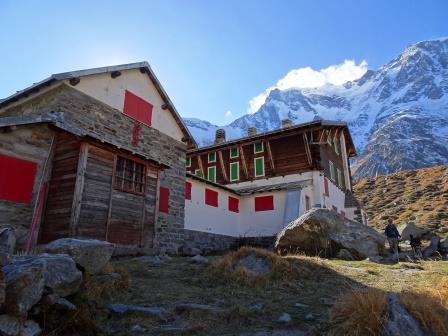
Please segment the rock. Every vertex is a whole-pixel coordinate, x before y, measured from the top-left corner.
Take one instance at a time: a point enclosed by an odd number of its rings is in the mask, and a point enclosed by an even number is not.
[[[191,257],[202,254],[202,251],[198,248],[197,248],[184,245],[180,247],[178,251],[181,256],[187,256]]]
[[[262,303],[256,303],[254,304],[250,307],[252,311],[253,310],[260,311],[264,308],[264,304]]]
[[[5,286],[6,288],[5,277],[2,269],[0,266],[0,308],[2,307],[5,300]]]
[[[14,316],[4,315],[0,315],[0,335],[11,336],[18,336],[19,334],[22,329],[22,322],[20,318]]]
[[[222,312],[222,309],[214,306],[203,304],[189,303],[187,304],[180,304],[175,307],[175,309],[176,313],[181,314],[185,312],[199,311],[206,312],[214,313],[218,313]]]
[[[45,272],[45,263],[34,258],[24,258],[26,259],[16,261],[3,267],[6,283],[6,291],[4,308],[6,312],[15,315],[26,315],[30,308],[38,302],[42,296],[45,284],[45,280],[44,276]]]
[[[54,306],[56,310],[65,311],[74,311],[78,308],[75,305],[66,299],[64,298],[59,298],[55,301]]]
[[[448,239],[446,239],[440,242],[440,249],[442,253],[448,253]]]
[[[388,298],[389,310],[389,316],[388,320],[385,324],[385,328],[384,333],[387,336],[426,336],[430,334],[422,329],[419,323],[413,318],[402,304],[396,294],[389,294]]]
[[[12,228],[8,227],[2,227],[4,228],[0,228],[0,253],[13,254],[15,249],[16,243],[16,237],[14,232]]]
[[[305,304],[300,303],[296,303],[295,302],[294,307],[301,308],[307,308],[310,306]]]
[[[430,230],[423,228],[418,226],[413,223],[409,223],[407,224],[399,225],[397,228],[400,233],[401,236],[403,241],[410,240],[410,235],[413,235],[414,238],[425,239],[430,239],[433,234]]]
[[[379,263],[383,261],[383,258],[382,257],[378,255],[379,256],[371,256],[365,259],[368,261],[376,263]]]
[[[19,335],[22,336],[37,336],[41,335],[41,329],[37,323],[31,320],[27,320],[29,321],[25,321],[22,331],[23,332]]]
[[[333,299],[329,298],[322,297],[324,298],[320,298],[319,301],[322,304],[326,306],[333,306],[333,305],[335,301]]]
[[[116,304],[109,304],[108,306],[109,312],[120,315],[132,314],[136,314],[136,313],[145,315],[151,317],[155,317],[161,319],[165,319],[166,311],[163,307],[149,307],[137,305],[131,305],[115,303]]]
[[[272,265],[271,261],[264,257],[260,257],[252,253],[247,256],[243,258],[240,259],[236,265],[235,268],[243,268],[255,274],[260,276],[268,274],[271,271]]]
[[[287,323],[291,321],[291,315],[285,312],[283,313],[282,313],[278,319],[278,322]]]
[[[96,275],[95,278],[96,281],[102,283],[114,283],[121,280],[121,275],[117,273],[110,273],[112,274],[108,274]]]
[[[109,261],[112,255],[114,248],[114,244],[105,241],[95,240],[85,240],[70,238],[64,238],[53,241],[44,247],[44,252],[51,253],[61,253],[70,255],[79,266],[88,273],[93,274],[97,274]]]
[[[318,255],[328,257],[335,257],[340,249],[347,249],[356,259],[363,259],[383,253],[384,249],[385,237],[372,228],[363,224],[343,218],[333,211],[326,209],[312,209],[297,219],[288,224],[277,236],[275,246],[276,250],[281,252],[291,250],[304,252],[310,255]]]
[[[136,333],[137,334],[146,332],[146,329],[139,325],[135,325],[131,327],[130,330],[132,333]]]
[[[309,313],[305,315],[305,320],[307,321],[311,321],[315,320],[315,316],[311,313]]]
[[[335,257],[342,260],[354,260],[354,258],[352,254],[346,249],[340,249]]]
[[[134,260],[147,264],[149,265],[147,266],[159,266],[164,263],[161,257],[156,255],[157,256],[145,256],[134,258]]]
[[[204,264],[208,264],[208,258],[204,257],[200,255],[197,255],[193,257],[192,256],[191,261],[194,263]]]
[[[440,238],[437,236],[433,236],[430,241],[430,245],[424,249],[423,249],[422,253],[423,257],[427,258],[430,257],[436,253],[439,249]]]

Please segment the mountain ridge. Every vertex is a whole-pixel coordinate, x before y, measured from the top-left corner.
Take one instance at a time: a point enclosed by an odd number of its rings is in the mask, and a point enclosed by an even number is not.
[[[434,40],[423,41],[410,45],[398,56],[377,70],[369,70],[359,79],[340,85],[329,84],[316,88],[293,88],[285,90],[273,89],[267,97],[265,102],[256,113],[243,116],[222,127],[194,118],[184,120],[200,145],[205,145],[213,142],[216,129],[225,128],[227,140],[245,136],[248,127],[256,127],[259,132],[269,131],[280,127],[282,119],[290,119],[295,123],[307,122],[318,118],[347,122],[359,155],[351,164],[355,179],[387,174],[402,170],[433,166],[448,162],[448,82],[448,37]]]

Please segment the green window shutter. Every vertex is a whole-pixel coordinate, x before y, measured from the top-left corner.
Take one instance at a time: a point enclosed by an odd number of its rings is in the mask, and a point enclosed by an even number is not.
[[[230,163],[230,179],[231,181],[235,181],[239,180],[239,162],[232,162],[234,163]]]
[[[200,169],[196,169],[195,171],[195,175],[199,177],[203,177],[202,174],[201,170]]]
[[[239,156],[239,151],[237,147],[233,148],[231,148],[230,151],[230,158],[235,158]]]
[[[264,161],[264,157],[258,157],[260,158],[255,158],[255,177],[265,176]]]
[[[208,156],[208,161],[209,163],[216,162],[216,154],[214,151],[213,153],[209,153]]]
[[[191,167],[191,159],[192,158],[188,157],[186,159],[186,167]]]
[[[212,182],[216,182],[216,167],[214,166],[210,167],[208,167],[207,174],[207,179]]]
[[[254,146],[254,153],[258,153],[263,152],[263,143],[261,142],[257,143],[255,143]]]

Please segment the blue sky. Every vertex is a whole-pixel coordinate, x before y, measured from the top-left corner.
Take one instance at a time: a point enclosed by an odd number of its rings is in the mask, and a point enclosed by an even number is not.
[[[138,1],[34,1],[0,0],[0,62],[1,66],[0,97],[5,97],[53,73],[146,60],[150,63],[182,116],[205,119],[217,124],[224,124],[248,112],[249,102],[282,79],[293,69],[312,68],[316,72],[296,71],[294,80],[307,80],[329,66],[343,64],[345,60],[354,60],[341,69],[350,71],[368,68],[375,69],[395,57],[409,44],[422,40],[448,36],[448,1],[398,1],[362,0],[352,1],[287,0],[269,1],[236,0],[217,1],[182,0]]]

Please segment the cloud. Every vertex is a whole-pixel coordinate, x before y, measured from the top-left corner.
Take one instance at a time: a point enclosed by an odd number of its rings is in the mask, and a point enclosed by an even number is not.
[[[232,116],[232,112],[229,110],[228,109],[225,113],[225,117],[228,118],[230,118]]]
[[[341,85],[347,82],[360,78],[368,70],[368,63],[364,60],[358,64],[353,60],[344,60],[344,62],[336,65],[330,65],[329,67],[321,69],[317,71],[309,67],[294,69],[290,71],[281,79],[275,85],[270,87],[260,94],[249,101],[248,113],[255,113],[264,103],[271,90],[277,88],[281,90],[285,90],[293,88],[317,88],[328,84],[337,85]]]

